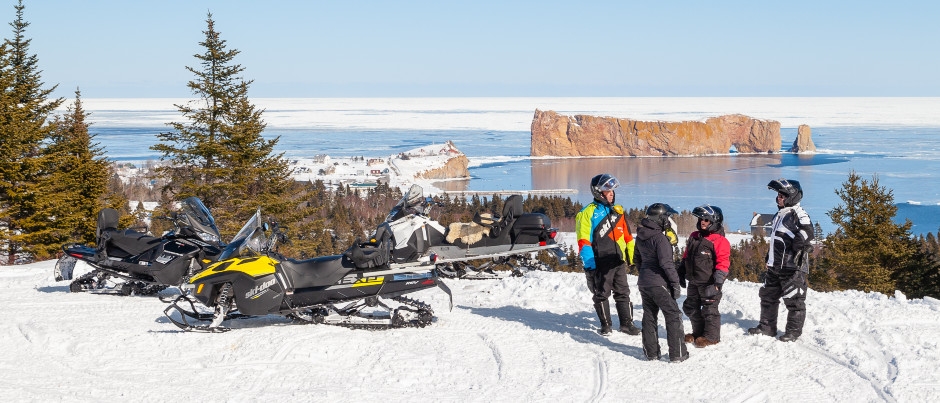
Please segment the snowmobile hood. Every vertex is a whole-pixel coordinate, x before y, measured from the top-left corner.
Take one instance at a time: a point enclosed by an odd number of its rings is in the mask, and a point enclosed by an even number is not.
[[[266,255],[243,258],[238,257],[215,263],[205,270],[195,275],[190,279],[190,283],[194,284],[216,275],[223,273],[239,272],[247,275],[253,278],[258,278],[275,273],[275,268],[280,262]]]

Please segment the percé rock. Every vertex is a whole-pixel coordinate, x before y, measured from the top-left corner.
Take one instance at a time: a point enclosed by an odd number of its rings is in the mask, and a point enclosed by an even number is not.
[[[789,151],[795,153],[812,152],[816,152],[816,146],[812,140],[810,127],[806,124],[798,126],[798,135]]]
[[[584,115],[567,116],[551,111],[536,110],[531,126],[531,156],[665,156],[727,154],[733,145],[741,153],[765,153],[776,152],[781,149],[780,123],[772,120],[760,120],[738,114],[708,118],[705,122],[695,121],[674,122],[644,121]]]

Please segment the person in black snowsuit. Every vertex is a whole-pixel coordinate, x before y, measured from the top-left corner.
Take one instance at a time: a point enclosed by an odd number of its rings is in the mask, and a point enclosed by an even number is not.
[[[720,333],[721,319],[718,307],[722,297],[721,290],[730,268],[730,242],[724,237],[723,214],[719,207],[706,204],[693,209],[692,214],[698,218],[697,229],[688,238],[680,269],[680,276],[688,280],[687,295],[682,309],[691,321],[692,333],[685,334],[685,343],[691,343],[700,348],[720,343]]]
[[[642,220],[637,231],[635,250],[635,261],[639,271],[638,287],[641,295],[643,308],[642,329],[643,350],[648,360],[654,361],[660,359],[660,347],[658,339],[658,313],[662,310],[665,322],[670,362],[680,362],[688,359],[688,352],[683,341],[684,334],[682,318],[682,313],[676,301],[681,293],[679,276],[676,270],[672,245],[665,233],[671,229],[671,221],[669,216],[678,213],[667,204],[655,203],[646,210],[647,217]]]
[[[776,202],[779,210],[772,219],[771,242],[766,265],[765,282],[759,291],[761,310],[759,326],[748,329],[748,334],[759,335],[776,336],[779,301],[781,297],[788,310],[788,316],[784,334],[779,337],[780,341],[788,342],[795,341],[801,336],[805,319],[805,301],[807,290],[808,259],[812,252],[813,246],[810,241],[815,237],[810,218],[800,205],[803,194],[799,181],[780,178],[769,182],[768,188],[777,192]]]

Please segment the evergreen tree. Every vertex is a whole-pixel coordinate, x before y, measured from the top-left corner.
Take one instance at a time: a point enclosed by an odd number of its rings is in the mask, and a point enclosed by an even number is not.
[[[76,90],[75,102],[69,106],[65,115],[55,117],[52,121],[53,130],[43,153],[46,163],[43,189],[50,189],[41,200],[35,219],[39,222],[54,216],[53,221],[47,225],[41,225],[31,231],[32,245],[47,256],[58,250],[64,243],[73,242],[92,244],[95,240],[98,213],[108,198],[109,161],[105,158],[103,150],[88,131],[89,125],[86,121],[88,114],[82,107],[80,90]]]
[[[194,56],[200,61],[200,68],[185,67],[197,77],[187,85],[197,98],[185,105],[176,105],[177,109],[188,121],[169,123],[173,131],[158,134],[160,143],[151,147],[163,155],[160,159],[170,163],[157,168],[157,173],[167,181],[164,190],[177,199],[193,196],[200,197],[213,214],[223,233],[234,233],[259,206],[264,214],[278,216],[283,223],[293,223],[306,214],[291,207],[298,202],[289,194],[294,190],[287,161],[279,154],[272,153],[279,139],[266,140],[261,136],[266,125],[261,118],[263,111],[255,108],[248,99],[247,92],[252,81],[245,81],[240,75],[245,68],[233,61],[239,50],[226,48],[226,41],[222,40],[210,12],[206,21],[205,40],[199,43],[205,51]]]
[[[36,252],[30,243],[37,234],[30,232],[43,231],[52,221],[51,217],[39,217],[40,201],[49,191],[41,186],[48,182],[42,180],[45,164],[42,152],[42,144],[49,136],[53,127],[47,120],[57,107],[64,101],[60,98],[50,100],[50,95],[57,87],[44,88],[38,64],[38,56],[29,53],[30,39],[26,38],[25,32],[29,24],[23,17],[24,4],[20,0],[15,7],[16,17],[10,25],[13,29],[13,39],[5,39],[0,51],[0,156],[0,241],[7,255],[7,262],[12,264],[21,252],[31,253]]]
[[[896,271],[908,269],[919,264],[916,254],[917,246],[910,233],[912,223],[908,220],[903,224],[894,224],[893,219],[897,211],[892,191],[881,186],[876,175],[869,182],[852,171],[840,190],[835,192],[844,202],[826,213],[837,227],[836,231],[825,239],[823,256],[819,264],[820,269],[830,272],[841,289],[857,289],[892,294],[896,287],[894,276]]]

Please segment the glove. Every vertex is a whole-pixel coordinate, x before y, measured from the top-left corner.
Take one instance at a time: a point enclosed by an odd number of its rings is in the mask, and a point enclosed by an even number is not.
[[[800,291],[802,289],[804,293],[806,284],[804,274],[801,270],[795,270],[792,274],[785,277],[781,282],[782,296],[784,299],[791,298],[797,295]]]
[[[679,283],[680,287],[685,288],[687,287],[686,274],[685,268],[684,268],[682,259],[675,261],[675,265],[679,279]]]
[[[713,300],[720,294],[720,290],[719,285],[713,284],[705,287],[703,291],[702,297],[706,300]]]
[[[670,245],[675,246],[678,244],[678,237],[671,227],[667,227],[664,231],[665,236],[666,236],[669,241]]]
[[[677,299],[680,297],[681,293],[681,289],[679,285],[680,284],[672,284],[670,287],[670,293],[673,299]]]
[[[813,247],[810,245],[796,252],[794,259],[798,269],[802,270],[803,266],[808,263],[808,258],[811,254]]]
[[[713,283],[717,285],[722,285],[725,280],[727,276],[727,273],[723,271],[719,270],[715,270],[712,276]]]

